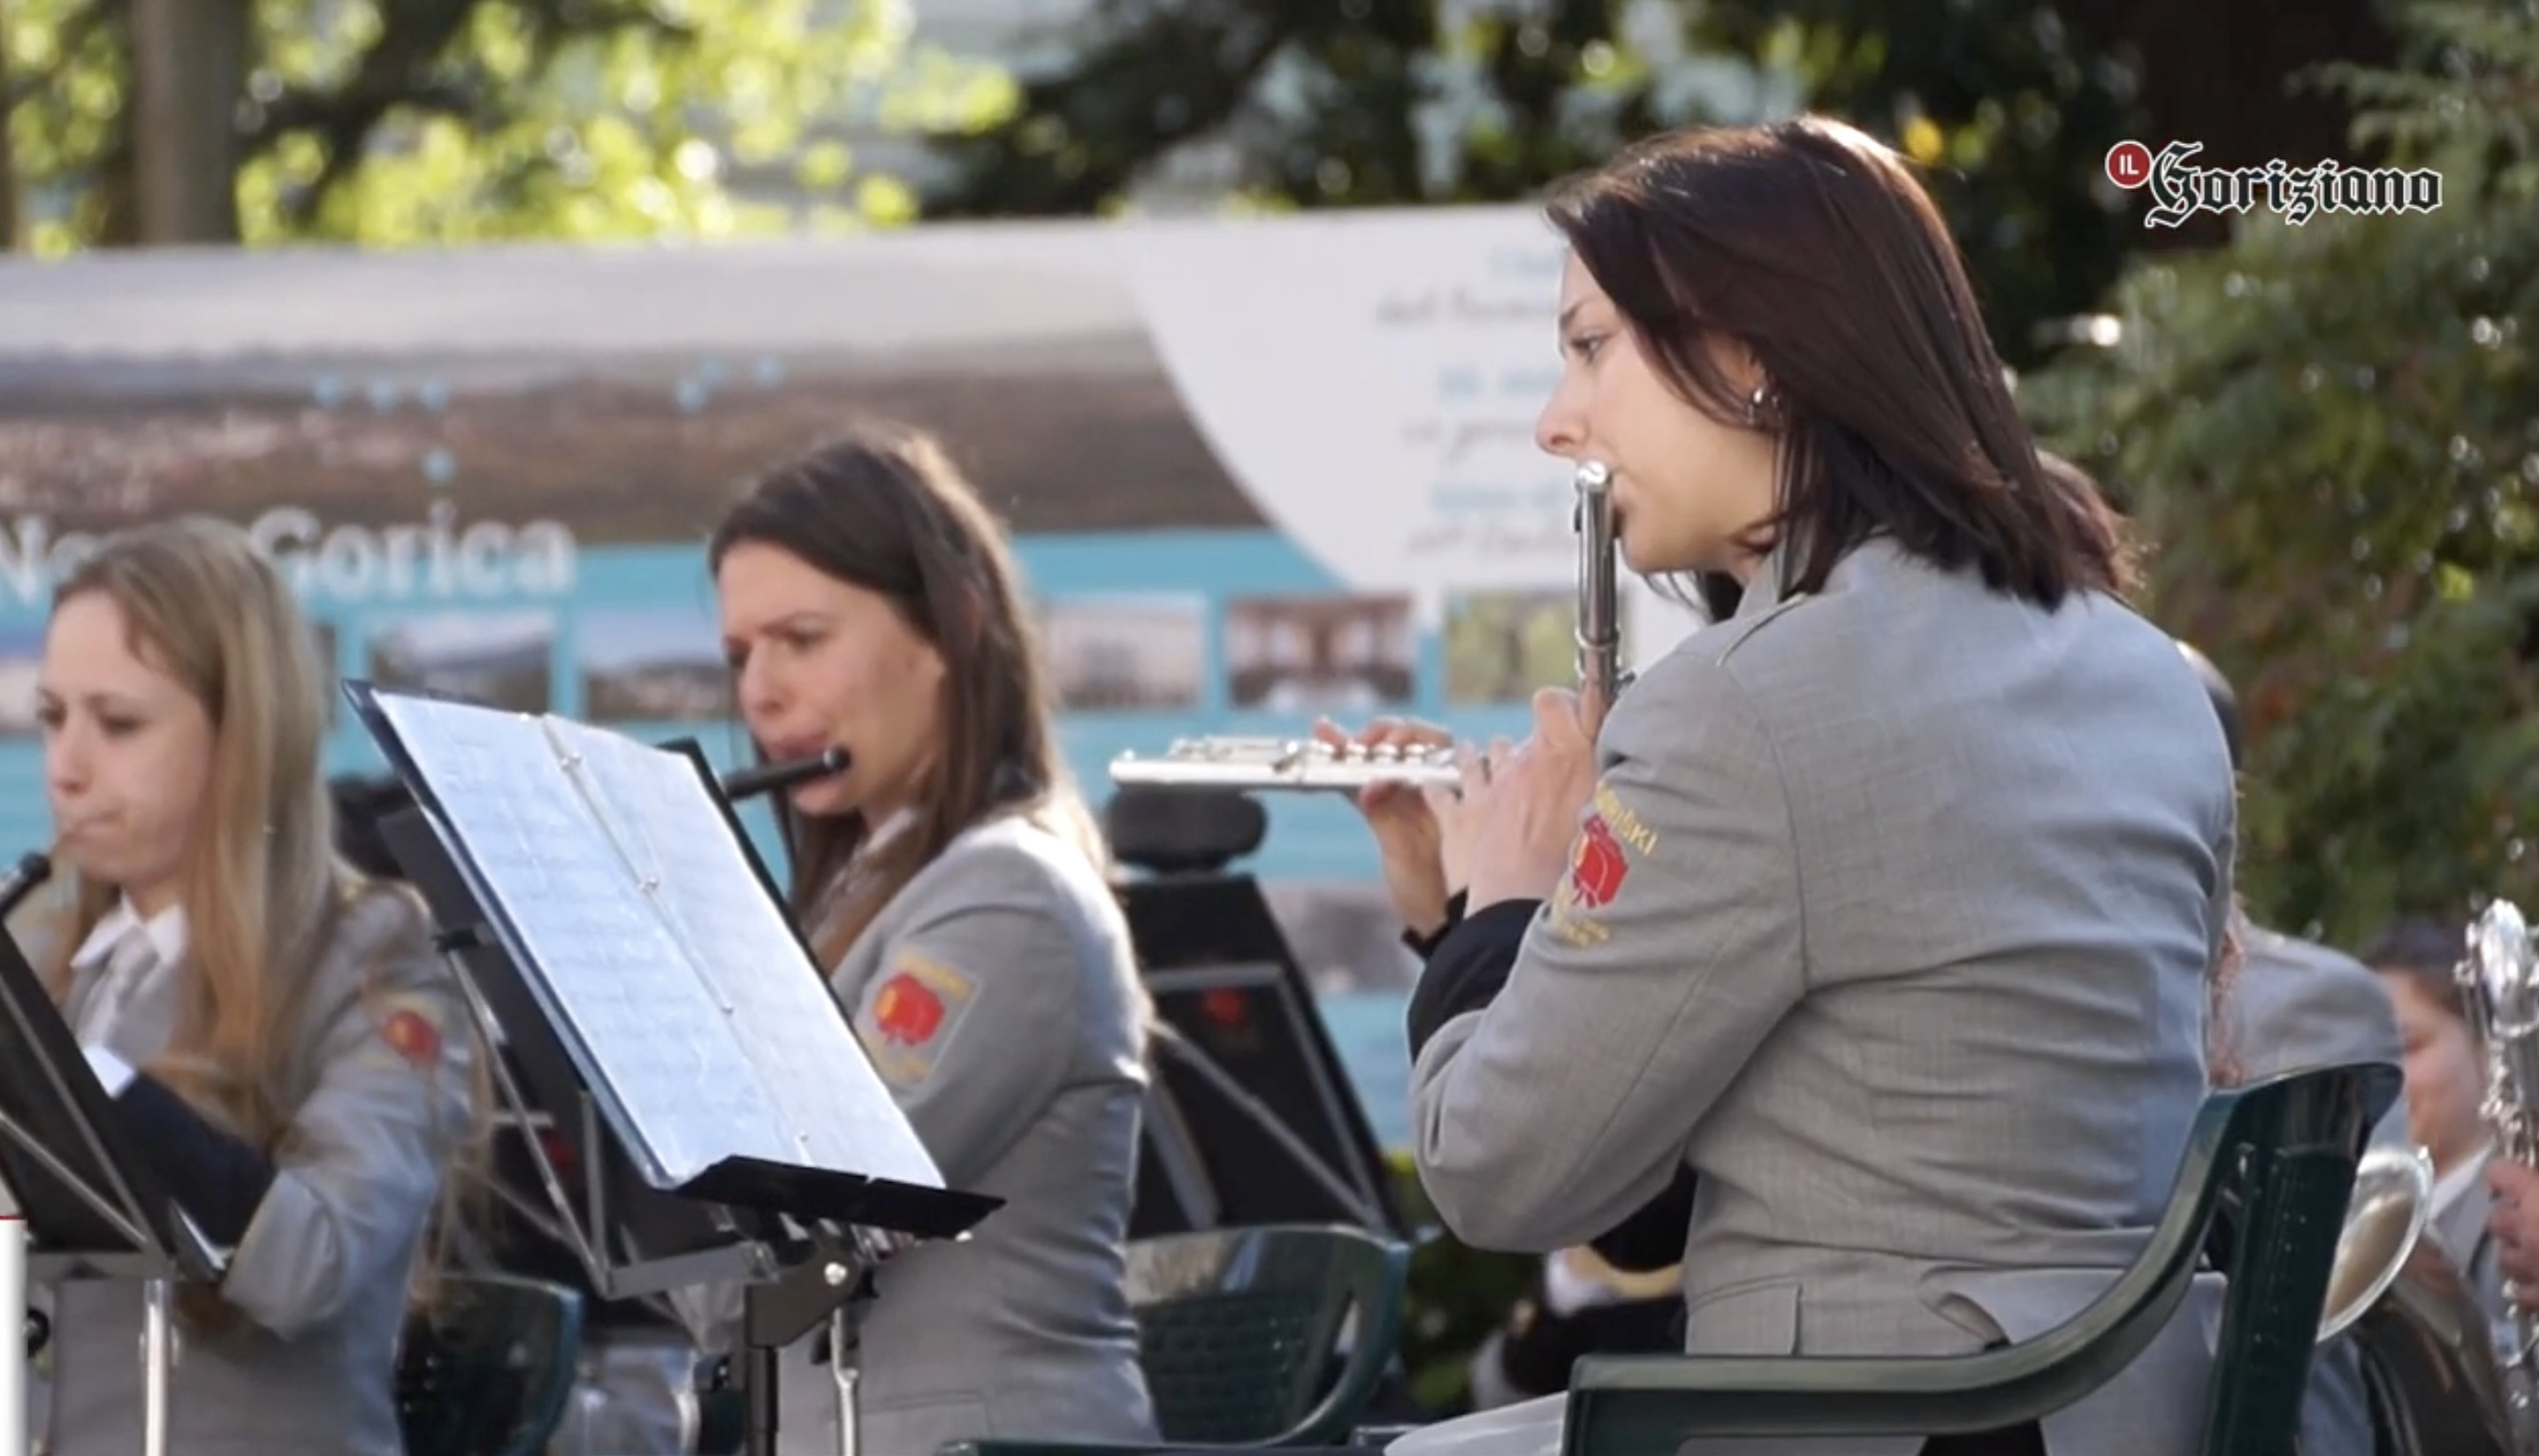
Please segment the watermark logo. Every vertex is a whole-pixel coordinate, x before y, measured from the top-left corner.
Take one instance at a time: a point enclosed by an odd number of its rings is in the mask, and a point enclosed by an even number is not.
[[[2202,143],[2171,142],[2156,154],[2144,143],[2127,139],[2110,148],[2104,163],[2108,181],[2127,191],[2147,189],[2153,204],[2144,221],[2148,228],[2176,228],[2200,212],[2238,216],[2263,205],[2298,227],[2321,212],[2388,216],[2437,211],[2442,201],[2442,174],[2432,169],[2357,168],[2326,160],[2300,167],[2279,159],[2257,166],[2224,169],[2195,166]]]

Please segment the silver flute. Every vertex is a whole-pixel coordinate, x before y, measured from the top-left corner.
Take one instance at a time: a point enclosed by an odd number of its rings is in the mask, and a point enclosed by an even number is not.
[[[1617,568],[1618,541],[1611,492],[1611,468],[1601,462],[1589,461],[1580,463],[1574,477],[1576,496],[1573,523],[1579,549],[1576,632],[1578,680],[1582,692],[1592,690],[1610,708],[1628,681],[1620,664],[1620,633]]]
[[[1163,754],[1122,753],[1108,770],[1114,784],[1255,790],[1354,792],[1379,783],[1447,786],[1459,781],[1459,770],[1453,748],[1333,746],[1310,737],[1216,735],[1176,740]],[[1576,468],[1573,524],[1579,545],[1575,637],[1579,687],[1611,705],[1629,681],[1621,667],[1616,535],[1608,465],[1588,460]]]

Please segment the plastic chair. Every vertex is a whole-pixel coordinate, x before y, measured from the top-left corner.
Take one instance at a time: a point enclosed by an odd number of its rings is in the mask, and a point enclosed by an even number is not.
[[[1402,1328],[1408,1263],[1407,1246],[1350,1226],[1276,1225],[1204,1231],[1137,1241],[1130,1246],[1130,1293],[1139,1326],[1140,1357],[1162,1439],[1152,1444],[1118,1446],[1000,1439],[947,1444],[939,1456],[1117,1456],[1167,1449],[1316,1446],[1339,1440],[1351,1429],[1391,1359]],[[1349,1345],[1336,1381],[1330,1378],[1332,1359],[1344,1333]]]
[[[2070,1406],[2101,1387],[2140,1355],[2180,1307],[2196,1275],[2206,1230],[2228,1196],[2235,1196],[2233,1252],[2199,1450],[2207,1456],[2282,1456],[2292,1450],[2345,1208],[2368,1129],[2399,1095],[2401,1073],[2393,1064],[2367,1063],[2299,1072],[2211,1095],[2194,1123],[2170,1203],[2141,1261],[2096,1301],[2059,1328],[2022,1344],[1969,1355],[1893,1357],[1592,1356],[1577,1362],[1566,1408],[1564,1456],[1674,1456],[1681,1442],[1694,1436],[1850,1436],[1970,1433],[2017,1425]]]
[[[427,1316],[410,1325],[398,1371],[399,1414],[408,1456],[539,1456],[559,1423],[578,1372],[584,1307],[579,1292],[555,1283],[504,1276],[480,1275],[446,1279],[440,1300]]]

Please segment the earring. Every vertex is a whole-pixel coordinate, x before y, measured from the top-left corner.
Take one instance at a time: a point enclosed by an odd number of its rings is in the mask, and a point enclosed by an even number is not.
[[[1757,382],[1747,402],[1746,415],[1749,426],[1759,426],[1762,422],[1766,407],[1768,387],[1767,383]]]

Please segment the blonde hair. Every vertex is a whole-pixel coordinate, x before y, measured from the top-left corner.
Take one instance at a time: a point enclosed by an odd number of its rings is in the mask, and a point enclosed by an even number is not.
[[[420,944],[426,916],[411,891],[365,877],[336,853],[333,803],[321,771],[330,676],[317,658],[315,634],[283,577],[240,528],[214,519],[187,516],[112,534],[56,583],[52,607],[95,593],[117,605],[134,655],[171,676],[203,706],[213,729],[212,766],[196,839],[184,861],[178,898],[186,919],[190,966],[169,1045],[147,1070],[210,1123],[271,1154],[309,1092],[312,1072],[295,1052],[307,1036],[309,983],[346,912],[370,896],[396,896]],[[71,958],[121,893],[117,885],[85,881],[65,866],[64,908],[42,972],[57,1002],[69,992]],[[473,1124],[454,1144],[476,1141],[486,1123],[481,1055]]]

